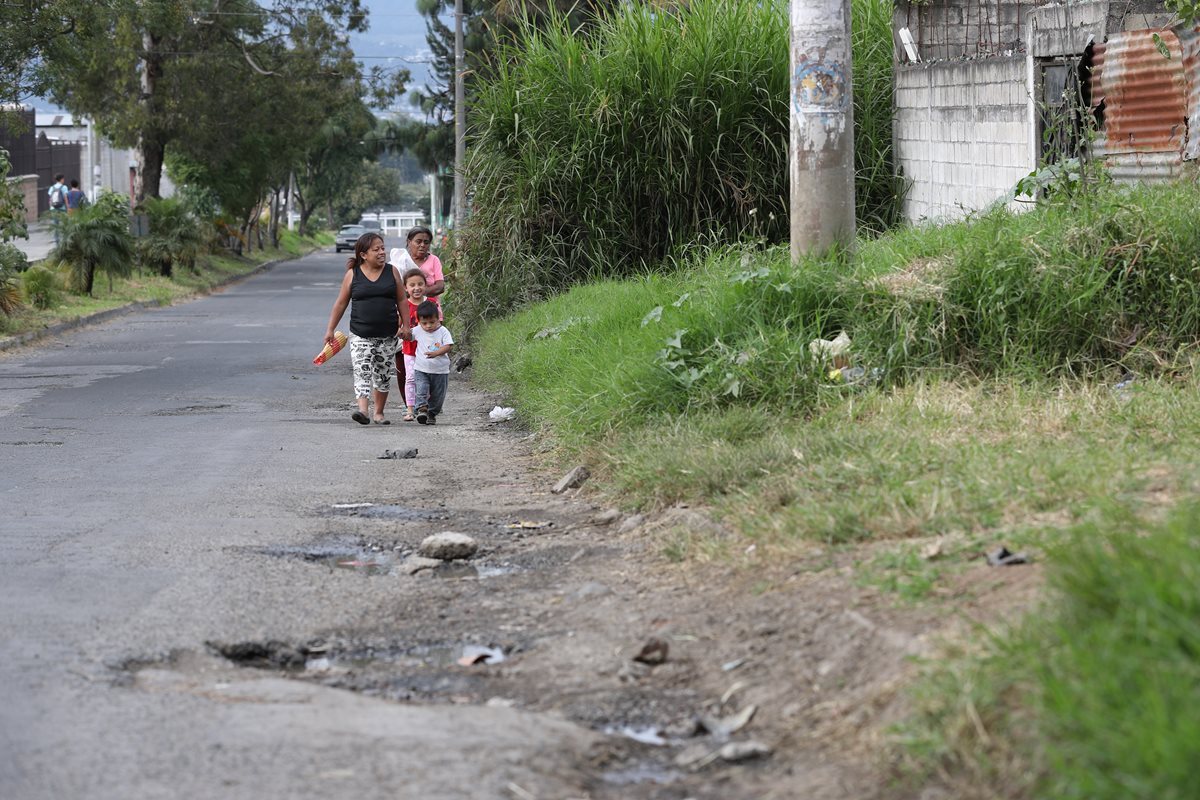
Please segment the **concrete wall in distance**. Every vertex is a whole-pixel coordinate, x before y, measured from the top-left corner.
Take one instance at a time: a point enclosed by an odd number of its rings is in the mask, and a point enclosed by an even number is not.
[[[10,184],[16,184],[23,198],[25,213],[25,221],[29,223],[36,222],[38,218],[38,179],[36,174],[30,175],[12,176],[7,179]]]
[[[904,210],[908,220],[959,218],[971,211],[985,208],[1010,194],[1016,182],[1033,170],[1036,164],[1031,131],[1031,107],[1028,94],[1026,58],[1022,55],[930,64],[898,65],[895,70],[895,115],[894,134],[897,162],[909,186]]]

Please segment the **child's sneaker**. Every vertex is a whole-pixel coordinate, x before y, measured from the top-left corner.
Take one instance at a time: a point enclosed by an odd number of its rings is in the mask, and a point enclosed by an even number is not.
[[[428,411],[426,406],[421,406],[417,408],[416,415],[416,421],[420,424],[424,425],[428,423],[430,418],[429,417]]]

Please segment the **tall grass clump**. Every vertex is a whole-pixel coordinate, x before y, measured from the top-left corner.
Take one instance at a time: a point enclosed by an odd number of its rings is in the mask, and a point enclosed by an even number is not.
[[[657,266],[691,247],[748,239],[778,242],[787,237],[789,93],[788,15],[785,4],[752,0],[700,0],[677,8],[621,3],[586,34],[574,32],[559,20],[541,28],[526,24],[513,42],[499,48],[493,72],[483,83],[471,114],[473,142],[466,169],[473,197],[472,215],[464,228],[461,252],[467,273],[462,300],[471,320],[494,316],[588,278],[628,276]],[[856,0],[855,48],[860,177],[886,188],[860,188],[860,217],[879,228],[896,219],[891,147],[890,5],[876,0]]]
[[[982,651],[943,661],[926,672],[926,698],[917,716],[901,730],[904,756],[921,772],[936,771],[964,797],[1051,797],[1063,800],[1124,800],[1128,798],[1194,798],[1197,762],[1200,757],[1200,718],[1193,712],[1200,699],[1200,554],[1196,544],[1200,507],[1187,502],[1162,521],[1147,521],[1114,506],[1074,529],[1050,550],[1051,597],[1042,610],[1022,624],[991,639]]]

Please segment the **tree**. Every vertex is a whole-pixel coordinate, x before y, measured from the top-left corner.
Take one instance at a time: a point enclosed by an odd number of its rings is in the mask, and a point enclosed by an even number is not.
[[[359,165],[351,191],[339,197],[333,206],[334,220],[344,223],[357,221],[365,211],[373,211],[379,208],[399,205],[404,198],[400,188],[400,176],[397,170],[388,168],[369,160],[362,160]]]
[[[251,0],[194,0],[185,4],[172,0],[111,0],[107,3],[79,4],[72,12],[73,38],[51,42],[42,70],[54,100],[72,111],[96,119],[101,131],[120,145],[135,148],[139,164],[136,200],[157,196],[167,148],[202,152],[230,129],[229,118],[237,118],[241,139],[252,139],[262,128],[277,139],[277,128],[330,111],[326,104],[272,103],[273,116],[255,115],[247,104],[261,101],[266,94],[290,94],[294,100],[309,101],[313,89],[345,84],[365,94],[361,73],[349,50],[346,32],[366,30],[367,18],[359,0],[290,0],[265,6]],[[403,71],[386,76],[380,73],[371,93],[377,98],[394,94],[407,76]],[[265,90],[262,78],[275,78],[270,91]]]
[[[311,215],[319,208],[328,208],[328,225],[334,225],[332,206],[335,199],[345,196],[352,190],[362,168],[363,161],[371,155],[371,148],[366,139],[377,123],[363,102],[347,102],[337,109],[337,113],[326,120],[309,140],[296,175],[296,194],[300,212],[299,230],[302,235],[306,233]]]
[[[0,2],[0,122],[11,128],[21,124],[19,115],[11,112],[31,96],[41,94],[45,88],[41,67],[44,54],[54,41],[74,34],[74,23],[69,11],[72,5],[71,0],[24,0],[24,2]]]

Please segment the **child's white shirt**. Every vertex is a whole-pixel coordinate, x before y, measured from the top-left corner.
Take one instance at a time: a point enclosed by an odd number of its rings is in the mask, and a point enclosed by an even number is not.
[[[453,344],[453,339],[446,326],[441,326],[433,332],[427,332],[418,325],[412,329],[412,334],[417,344],[416,352],[415,369],[422,372],[434,374],[448,374],[450,370],[450,359],[448,353],[431,359],[426,356],[427,352],[438,349],[447,344]]]

